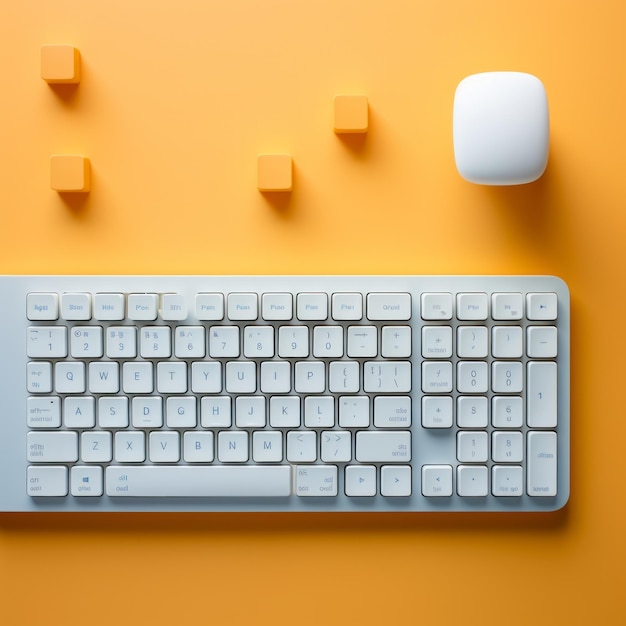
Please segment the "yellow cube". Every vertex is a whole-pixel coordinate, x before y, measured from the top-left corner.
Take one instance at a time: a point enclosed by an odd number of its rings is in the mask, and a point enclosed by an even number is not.
[[[264,154],[257,157],[257,185],[259,190],[265,192],[286,192],[292,190],[292,159],[290,155],[276,154]]]
[[[335,133],[366,133],[368,130],[368,100],[366,96],[360,95],[336,95],[334,99],[334,129]]]
[[[78,49],[68,45],[45,45],[41,47],[41,78],[49,83],[71,84],[80,82],[80,53]]]
[[[52,155],[50,162],[50,180],[52,189],[61,192],[86,192],[90,191],[90,163],[88,158],[80,155]]]

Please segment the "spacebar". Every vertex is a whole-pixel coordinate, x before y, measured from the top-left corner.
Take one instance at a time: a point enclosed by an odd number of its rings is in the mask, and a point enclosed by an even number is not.
[[[106,468],[106,495],[116,497],[282,497],[291,495],[291,469],[289,465],[280,466],[113,466]]]

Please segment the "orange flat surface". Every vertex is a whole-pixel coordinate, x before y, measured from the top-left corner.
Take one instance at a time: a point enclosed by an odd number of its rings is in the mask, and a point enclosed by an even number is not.
[[[542,273],[559,275],[569,283],[572,297],[572,496],[566,510],[550,515],[93,515],[0,515],[0,623],[4,625],[143,624],[623,624],[626,551],[623,486],[626,421],[623,408],[625,280],[626,5],[620,0],[590,3],[567,0],[385,0],[202,0],[2,1],[0,11],[0,213],[0,273]],[[464,76],[487,70],[519,70],[536,74],[547,88],[551,117],[551,152],[547,172],[538,182],[518,188],[485,188],[465,182],[456,173],[452,149],[452,104],[455,87]],[[61,195],[50,189],[49,155],[78,153],[91,159],[91,193]],[[40,45],[65,43],[81,50],[81,84],[49,86],[40,77]],[[293,192],[262,195],[256,187],[256,156],[265,152],[292,155]],[[333,95],[366,94],[369,104],[368,134],[343,136],[333,133]]]

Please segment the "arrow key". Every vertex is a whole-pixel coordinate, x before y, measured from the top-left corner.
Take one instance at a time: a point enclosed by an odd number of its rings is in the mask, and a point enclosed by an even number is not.
[[[376,467],[369,465],[351,465],[346,467],[345,472],[345,492],[347,496],[355,496],[359,497],[366,496],[376,496]]]
[[[410,496],[412,492],[411,479],[411,466],[383,466],[381,469],[381,493],[383,496],[400,497],[405,497]]]

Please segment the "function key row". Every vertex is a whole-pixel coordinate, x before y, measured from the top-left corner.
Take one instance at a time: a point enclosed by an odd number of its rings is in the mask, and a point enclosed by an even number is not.
[[[120,321],[126,319],[134,321],[153,321],[159,318],[165,321],[185,321],[192,312],[199,321],[253,321],[261,318],[266,321],[288,321],[294,319],[301,321],[322,321],[330,318],[336,321],[358,321],[365,317],[371,321],[409,320],[411,316],[411,296],[407,293],[370,293],[365,296],[365,303],[362,293],[343,293],[301,292],[294,296],[290,293],[229,293],[209,292],[197,293],[191,304],[181,293],[95,293],[40,293],[27,294],[27,318],[32,321],[52,321],[60,318],[69,321],[83,321],[93,319],[100,321]]]

